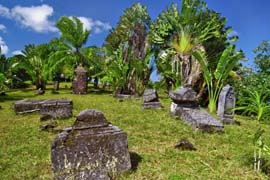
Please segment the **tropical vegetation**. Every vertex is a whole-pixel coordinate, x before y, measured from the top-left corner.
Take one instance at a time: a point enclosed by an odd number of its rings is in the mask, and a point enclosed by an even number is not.
[[[61,16],[56,24],[60,34],[46,42],[39,44],[27,44],[20,54],[7,57],[0,52],[0,99],[2,110],[0,107],[0,146],[5,150],[0,152],[0,179],[52,179],[49,156],[49,143],[55,137],[55,133],[45,133],[37,130],[39,125],[43,123],[36,121],[37,113],[27,116],[15,115],[9,107],[17,100],[25,98],[39,99],[50,98],[68,98],[74,101],[74,115],[87,108],[94,108],[103,111],[111,122],[119,126],[128,133],[129,148],[136,167],[133,172],[124,175],[119,179],[190,179],[190,174],[194,175],[194,179],[265,179],[270,175],[269,146],[269,132],[262,130],[269,128],[270,96],[270,45],[269,41],[264,41],[254,50],[255,56],[254,60],[255,68],[246,67],[241,60],[245,60],[244,52],[237,48],[236,42],[239,37],[231,35],[232,27],[227,26],[226,19],[219,13],[209,8],[203,0],[182,0],[181,4],[173,3],[158,15],[156,19],[152,19],[146,6],[136,3],[124,11],[117,24],[109,32],[102,46],[89,46],[88,41],[91,31],[85,27],[79,17]],[[235,112],[236,120],[240,126],[225,126],[226,133],[212,135],[191,131],[191,129],[168,114],[170,101],[167,94],[182,87],[189,87],[196,91],[200,106],[215,116],[219,96],[222,89],[227,84],[233,86],[237,95]],[[74,69],[81,66],[88,72],[88,80],[90,89],[87,95],[83,96],[70,94],[71,82],[73,78]],[[136,100],[142,96],[146,88],[157,88],[164,109],[158,111],[141,109],[141,102]],[[179,139],[189,137],[200,150],[196,152],[186,152],[178,151],[172,147]],[[41,97],[33,93],[34,89],[46,90],[52,88],[52,81],[62,82],[58,94],[46,91]],[[136,97],[120,103],[110,95],[117,95],[122,94]],[[61,128],[72,124],[75,118],[71,118],[66,121],[56,121]],[[151,77],[155,72],[160,77],[155,83]]]

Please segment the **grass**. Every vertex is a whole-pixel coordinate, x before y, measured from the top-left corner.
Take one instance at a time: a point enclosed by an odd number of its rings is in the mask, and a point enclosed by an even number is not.
[[[84,109],[98,109],[104,113],[108,121],[119,127],[128,134],[129,151],[132,152],[132,159],[137,166],[135,170],[120,177],[120,179],[141,180],[152,180],[205,179],[268,179],[267,175],[263,173],[254,173],[252,163],[253,152],[252,145],[252,136],[258,128],[258,122],[249,118],[237,116],[237,120],[241,123],[241,126],[233,125],[225,126],[225,134],[207,134],[199,132],[193,132],[191,128],[177,119],[169,115],[169,108],[170,100],[162,93],[160,100],[165,108],[161,110],[143,110],[141,107],[141,101],[133,99],[120,102],[115,99],[107,92],[102,93],[93,91],[86,95],[75,95],[71,94],[69,89],[62,88],[59,94],[52,94],[49,89],[43,96],[34,96],[34,89],[19,90],[15,90],[7,92],[7,96],[0,97],[0,104],[3,108],[0,111],[0,179],[6,180],[27,179],[52,179],[53,175],[50,162],[50,143],[56,137],[57,133],[39,131],[39,126],[45,122],[40,122],[38,113],[23,115],[16,115],[11,108],[14,101],[24,98],[42,99],[53,98],[65,98],[73,100],[74,107],[73,111],[74,117],[64,120],[57,121],[60,128],[66,127],[72,125],[77,114]],[[181,138],[188,138],[196,147],[198,151],[181,151],[174,148],[174,145],[178,143]],[[270,145],[270,135],[266,133],[266,143]],[[260,125],[267,130],[270,125],[264,124]]]

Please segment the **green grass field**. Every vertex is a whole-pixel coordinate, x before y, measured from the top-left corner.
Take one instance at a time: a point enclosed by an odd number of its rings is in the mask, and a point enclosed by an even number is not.
[[[73,111],[74,117],[64,120],[58,120],[58,129],[72,125],[77,114],[84,109],[98,109],[104,113],[108,121],[119,127],[128,134],[129,151],[132,152],[132,161],[137,165],[135,170],[120,177],[120,179],[141,180],[152,180],[204,179],[268,179],[267,175],[263,173],[255,173],[253,170],[252,160],[253,156],[252,141],[252,136],[260,124],[267,132],[265,135],[266,143],[270,144],[269,125],[265,124],[261,124],[249,118],[239,117],[235,117],[242,125],[231,125],[225,126],[225,134],[207,134],[199,132],[193,132],[191,128],[169,114],[169,109],[170,99],[164,94],[159,98],[164,106],[163,110],[143,110],[141,107],[141,100],[137,100],[133,99],[120,102],[111,96],[109,92],[90,91],[87,95],[73,95],[69,89],[61,89],[58,94],[53,94],[48,89],[45,94],[40,96],[35,96],[33,88],[25,90],[18,90],[8,91],[6,96],[0,97],[0,104],[2,108],[0,111],[0,179],[6,180],[27,179],[52,179],[53,175],[50,162],[50,143],[58,133],[40,131],[39,126],[44,122],[40,122],[38,113],[23,115],[16,115],[11,107],[13,102],[25,98],[41,99],[56,98],[65,98],[73,100]],[[181,138],[188,138],[196,147],[198,151],[181,151],[174,148],[174,145],[178,143]]]

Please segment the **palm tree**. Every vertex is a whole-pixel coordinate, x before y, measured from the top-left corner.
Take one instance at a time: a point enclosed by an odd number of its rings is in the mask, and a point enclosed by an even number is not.
[[[49,69],[49,63],[48,59],[50,52],[48,46],[48,44],[43,44],[36,46],[31,44],[25,46],[25,50],[24,51],[23,50],[21,55],[16,55],[15,54],[14,59],[16,62],[13,66],[17,68],[25,69],[32,79],[32,80],[35,84],[37,89],[45,90],[46,86],[46,83],[49,77],[50,70]]]
[[[70,63],[75,67],[81,64],[85,66],[85,60],[81,51],[82,46],[87,42],[90,31],[83,28],[83,23],[76,17],[70,17],[62,16],[58,21],[56,25],[60,31],[61,33],[60,41],[57,42],[59,47],[57,51],[52,55],[51,59],[55,60],[58,59],[57,65],[64,63],[66,63],[66,61],[71,61]]]

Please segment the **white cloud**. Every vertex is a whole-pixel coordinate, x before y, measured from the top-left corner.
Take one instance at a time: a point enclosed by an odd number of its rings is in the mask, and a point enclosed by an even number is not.
[[[6,32],[6,26],[2,24],[0,24],[0,31]]]
[[[30,28],[37,32],[54,32],[58,31],[53,22],[49,20],[49,17],[53,15],[53,8],[50,6],[43,4],[45,5],[27,7],[17,6],[13,7],[15,8],[9,9],[1,5],[0,6],[0,16],[5,17],[9,19],[13,19],[17,21],[18,23],[24,27]]]
[[[110,24],[108,23],[103,22],[99,20],[93,20],[92,18],[82,17],[78,17],[79,20],[83,23],[84,27],[84,29],[91,30],[96,34],[100,33],[104,31],[110,30],[112,28]]]
[[[1,53],[3,54],[7,54],[9,50],[9,49],[5,42],[2,38],[3,37],[0,37],[0,41]]]
[[[54,11],[52,7],[48,5],[44,4],[39,6],[33,6],[29,7],[15,6],[14,8],[10,9],[6,7],[5,7],[0,4],[0,16],[15,20],[21,25],[24,27],[33,29],[34,31],[42,33],[43,32],[58,32],[58,30],[55,26],[54,22],[49,20],[49,16],[50,18],[52,16]],[[106,22],[103,22],[99,20],[93,20],[92,18],[84,17],[78,17],[82,22],[84,26],[85,29],[92,30],[93,33],[97,34],[111,29],[112,28],[110,24]]]
[[[19,50],[16,50],[11,53],[14,55],[21,55],[23,53]]]
[[[4,6],[0,4],[0,16],[7,17],[5,18],[10,18],[10,10],[6,7],[4,7]]]
[[[14,6],[16,7],[12,8],[11,13],[12,17],[16,19],[19,23],[26,27],[27,27],[31,28],[37,32],[56,32],[57,30],[56,26],[55,28],[53,21],[52,23],[48,18],[53,15],[53,8],[50,6],[46,5],[42,5],[40,6],[34,6],[28,7]]]

